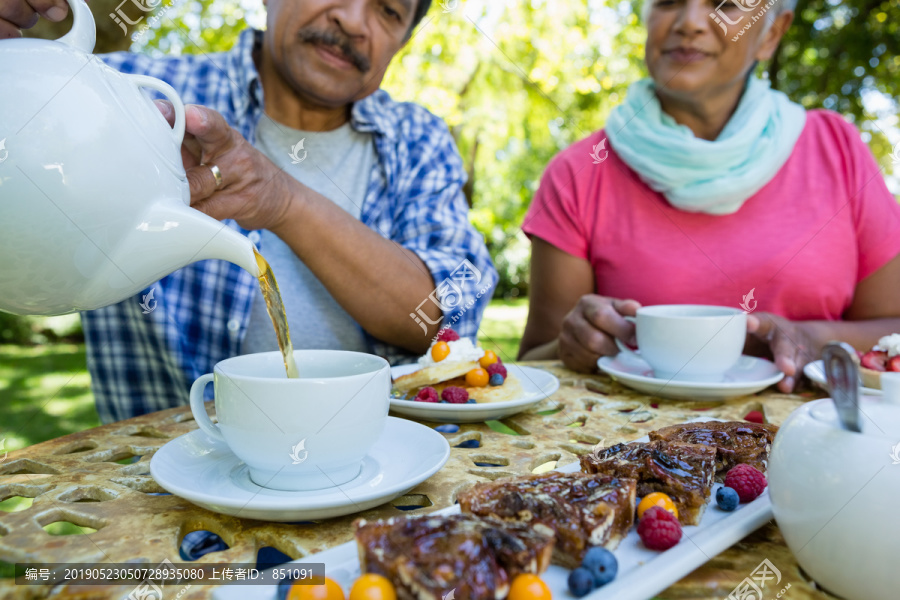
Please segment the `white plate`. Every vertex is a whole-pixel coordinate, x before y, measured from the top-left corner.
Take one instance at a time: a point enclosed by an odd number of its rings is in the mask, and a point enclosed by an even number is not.
[[[655,377],[651,368],[645,361],[620,354],[613,357],[603,357],[598,360],[599,368],[623,384],[643,393],[664,398],[687,400],[720,400],[752,394],[780,381],[785,376],[771,361],[749,356],[742,356],[735,367],[727,371],[723,382],[696,382],[660,379]]]
[[[663,552],[644,549],[634,526],[614,552],[618,562],[618,575],[612,582],[584,597],[589,600],[645,600],[652,597],[736,543],[772,519],[772,509],[767,489],[759,498],[748,504],[740,504],[734,512],[729,513],[719,510],[715,504],[715,492],[722,484],[716,484],[700,525],[683,527],[683,537],[675,547]],[[297,561],[303,563],[324,563],[326,576],[335,580],[347,591],[360,573],[356,542],[350,542]],[[213,600],[275,600],[277,585],[263,586],[224,586],[214,589]],[[552,564],[542,577],[554,597],[560,600],[573,597],[568,591],[567,579],[570,570]],[[558,469],[563,472],[572,472],[580,470],[577,462]],[[435,514],[454,514],[459,512],[459,505],[439,511]],[[646,436],[637,441],[648,441]]]
[[[288,522],[329,518],[363,511],[389,501],[403,494],[436,473],[446,463],[450,453],[449,444],[441,434],[423,425],[402,419],[388,417],[384,432],[364,460],[359,476],[347,483],[333,488],[309,491],[280,491],[261,487],[250,481],[246,464],[236,457],[224,443],[211,438],[198,429],[168,442],[151,458],[150,471],[157,483],[169,492],[211,511],[251,519]]]
[[[818,360],[805,364],[803,371],[807,378],[824,390],[829,391],[825,374],[823,360]],[[883,395],[882,390],[860,386],[860,392],[869,395]]]
[[[547,398],[559,389],[559,380],[552,374],[540,369],[504,363],[508,372],[516,377],[522,385],[523,395],[513,400],[498,402],[488,402],[472,404],[448,404],[420,402],[405,400],[391,399],[391,409],[394,413],[418,419],[448,423],[473,423],[504,418],[518,413]],[[391,367],[391,371],[393,379],[413,372],[421,368],[416,364]]]

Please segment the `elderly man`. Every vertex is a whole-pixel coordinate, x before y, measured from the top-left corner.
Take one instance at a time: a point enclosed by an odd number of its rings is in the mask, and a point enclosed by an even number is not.
[[[427,11],[431,0],[268,0],[267,31],[244,30],[233,49],[222,54],[156,58],[119,52],[101,57],[116,70],[159,77],[171,84],[188,105],[182,157],[191,187],[191,205],[249,236],[272,266],[283,294],[294,347],[344,349],[379,353],[394,362],[425,351],[440,326],[451,324],[462,337],[474,337],[496,275],[481,237],[467,222],[463,166],[445,123],[418,105],[395,102],[379,88],[387,67]],[[254,276],[226,262],[206,261],[183,268],[152,286],[156,308],[148,312],[142,296],[82,315],[93,387],[100,417],[107,422],[187,403],[189,384],[223,359],[236,354],[277,349],[275,335]],[[18,28],[33,26],[38,14],[57,21],[66,15],[63,0],[0,0],[0,38],[20,35]],[[158,101],[161,112],[172,122],[172,107]]]

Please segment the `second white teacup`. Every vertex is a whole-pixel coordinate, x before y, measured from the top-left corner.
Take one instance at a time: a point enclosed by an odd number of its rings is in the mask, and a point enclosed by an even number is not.
[[[391,380],[389,364],[382,357],[356,352],[324,350],[296,350],[294,354],[301,378],[287,379],[281,352],[269,352],[239,356],[219,362],[212,373],[201,376],[193,384],[190,396],[192,412],[200,428],[211,437],[224,441],[235,455],[247,464],[251,480],[262,487],[293,491],[328,488],[348,482],[359,474],[363,459],[382,433],[389,409]],[[214,382],[217,425],[211,421],[204,406],[203,391],[210,381]]]
[[[727,371],[736,365],[742,354],[746,338],[747,314],[737,308],[701,305],[657,305],[638,308],[637,317],[625,317],[636,324],[636,336],[641,358],[651,366],[656,377],[661,379],[703,382],[719,382],[723,380]],[[616,344],[622,352],[632,356],[639,356],[617,339]]]

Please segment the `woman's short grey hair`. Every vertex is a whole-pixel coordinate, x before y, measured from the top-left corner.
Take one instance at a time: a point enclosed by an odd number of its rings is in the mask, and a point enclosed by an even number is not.
[[[794,11],[798,0],[776,0],[775,3],[769,13],[773,18],[786,11]],[[655,0],[644,0],[641,7],[641,20],[646,23]],[[748,3],[748,0],[725,0],[725,2],[732,1],[736,3]],[[762,5],[765,3],[760,0],[755,3],[755,5]],[[771,23],[771,19],[766,19],[767,23]]]

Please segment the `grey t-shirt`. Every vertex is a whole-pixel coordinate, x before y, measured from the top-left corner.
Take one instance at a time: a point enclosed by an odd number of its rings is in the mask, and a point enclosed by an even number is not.
[[[266,115],[259,120],[256,136],[256,147],[279,167],[302,183],[324,196],[359,220],[376,157],[373,134],[356,132],[349,123],[329,132],[311,132],[296,130],[274,122]],[[271,266],[283,298],[292,342],[296,349],[336,349],[368,351],[362,329],[338,303],[310,270],[293,252],[289,246],[273,233],[263,230],[260,241],[261,252]],[[242,345],[242,354],[278,349],[276,337],[261,294],[257,292],[253,301],[249,324]],[[303,139],[302,148],[297,145]]]

